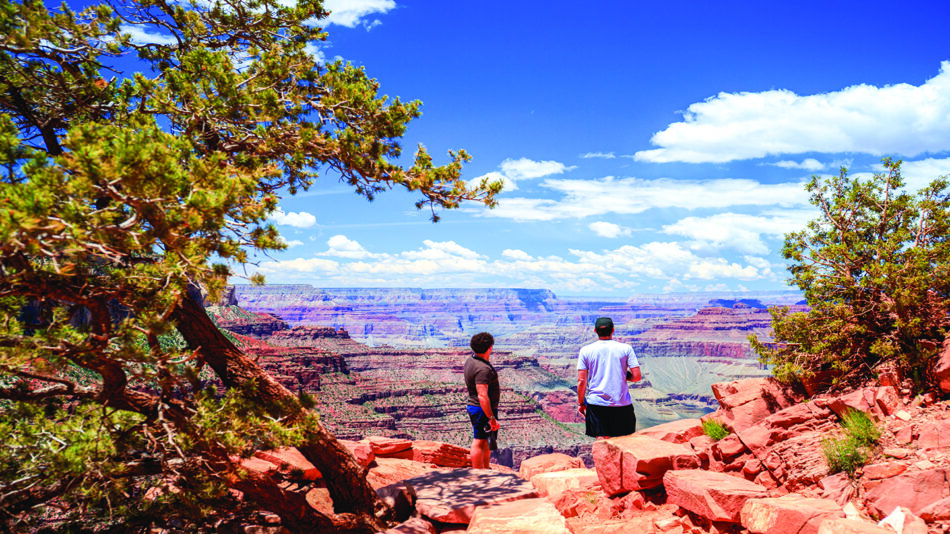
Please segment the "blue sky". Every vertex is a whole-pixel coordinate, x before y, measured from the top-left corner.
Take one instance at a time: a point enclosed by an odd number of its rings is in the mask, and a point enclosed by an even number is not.
[[[270,283],[306,283],[324,287],[545,287],[560,295],[627,295],[675,291],[785,289],[787,275],[781,253],[782,236],[815,216],[801,184],[813,174],[835,173],[844,164],[854,173],[874,173],[884,155],[905,159],[905,176],[914,188],[950,170],[950,5],[945,2],[589,2],[441,2],[406,0],[327,1],[329,39],[317,53],[363,65],[388,95],[423,101],[423,116],[411,125],[403,147],[409,157],[420,142],[442,163],[449,149],[465,148],[474,158],[464,169],[466,179],[501,178],[509,185],[492,212],[473,204],[444,213],[436,225],[413,207],[414,197],[401,191],[386,192],[370,204],[328,174],[310,192],[283,200],[275,221],[291,247],[248,268],[263,272]]]

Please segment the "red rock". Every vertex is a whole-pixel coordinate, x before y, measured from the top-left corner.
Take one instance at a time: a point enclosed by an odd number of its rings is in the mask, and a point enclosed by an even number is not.
[[[822,497],[832,500],[838,504],[843,506],[852,499],[855,493],[855,488],[846,473],[839,473],[822,479],[817,483],[823,490]]]
[[[712,384],[712,390],[721,407],[718,412],[722,424],[734,432],[742,430],[760,421],[769,415],[779,410],[789,407],[795,403],[795,397],[788,388],[769,376],[768,378],[753,378],[724,383]]]
[[[436,528],[428,521],[420,517],[412,517],[399,525],[385,531],[384,534],[437,534]]]
[[[763,471],[757,475],[753,481],[769,490],[774,490],[779,487],[779,483],[769,471]]]
[[[413,461],[433,463],[440,466],[449,467],[464,467],[471,466],[471,461],[469,449],[446,443],[422,440],[412,442]]]
[[[667,493],[667,502],[674,504],[714,521],[723,521],[738,522],[741,508],[748,499],[768,497],[768,491],[764,487],[741,478],[725,474],[698,470],[683,470],[679,471],[668,471],[662,480]]]
[[[682,419],[654,426],[637,432],[636,434],[674,443],[682,444],[688,442],[694,438],[705,435],[702,428],[702,423],[700,419]]]
[[[900,505],[909,509],[913,514],[918,514],[928,506],[950,495],[950,485],[948,485],[946,469],[932,469],[924,471],[918,471],[883,480],[879,485],[868,492],[864,496],[868,509],[881,516],[888,514]]]
[[[479,507],[475,510],[466,533],[471,534],[570,534],[565,519],[551,503],[545,499],[536,498]]]
[[[894,531],[888,528],[879,526],[873,523],[862,520],[854,519],[830,519],[821,523],[816,534],[895,534]]]
[[[366,442],[360,442],[340,439],[339,441],[343,446],[349,450],[351,454],[355,457],[358,463],[364,468],[370,465],[375,459],[375,454],[370,444]]]
[[[928,522],[939,521],[945,521],[950,520],[950,497],[946,497],[930,504],[923,508],[918,515],[924,520]]]
[[[531,483],[542,497],[550,496],[555,496],[568,489],[583,488],[588,488],[598,483],[598,477],[597,473],[594,469],[580,468],[571,469],[537,474],[530,479]]]
[[[825,407],[814,401],[809,401],[782,409],[749,427],[742,430],[737,433],[740,440],[754,453],[762,459],[766,456],[769,448],[776,443],[801,434],[805,431],[819,429],[830,424],[832,412]]]
[[[899,475],[906,470],[908,466],[906,464],[899,462],[883,462],[885,463],[872,464],[863,467],[863,477],[873,480],[889,478]]]
[[[937,421],[927,424],[920,423],[917,427],[917,436],[916,444],[919,449],[941,449],[950,448],[950,420],[944,420],[942,421]]]
[[[747,449],[745,446],[736,434],[731,434],[716,442],[712,447],[714,454],[718,454],[718,458],[725,460],[732,458],[740,454]]]
[[[422,476],[439,468],[433,464],[422,463],[410,460],[394,458],[377,457],[367,472],[367,480],[374,489],[378,489],[411,478]]]
[[[413,442],[407,439],[401,439],[378,436],[369,436],[366,440],[370,445],[375,455],[382,456],[386,456],[404,451],[410,450]]]
[[[795,494],[791,494],[776,498],[748,499],[740,511],[741,525],[754,534],[816,534],[822,521],[832,518],[844,518],[845,515],[840,505],[831,500],[810,498]]]
[[[940,390],[945,393],[950,393],[950,338],[944,341],[940,352],[934,363],[933,372],[933,376]]]
[[[401,482],[375,489],[380,499],[388,505],[394,510],[396,520],[406,520],[412,515],[415,509],[412,496],[405,484]]]
[[[696,452],[704,451],[710,448],[715,442],[712,438],[703,434],[703,435],[695,437],[689,440],[690,444]]]
[[[548,497],[562,515],[567,518],[575,517],[581,515],[587,515],[594,514],[598,508],[610,509],[612,502],[601,489],[597,487],[591,488],[583,488],[569,489],[556,496]]]
[[[914,439],[915,433],[915,429],[914,425],[905,425],[899,429],[895,432],[895,436],[897,443],[902,444],[906,444],[911,443]]]
[[[445,523],[469,523],[476,508],[481,506],[537,497],[537,492],[529,483],[516,475],[499,473],[481,469],[461,468],[459,469],[440,469],[419,477],[415,477],[404,481],[411,494],[415,499],[417,511],[430,519]]]
[[[634,490],[647,489],[661,485],[664,473],[673,469],[693,469],[700,466],[699,459],[689,446],[680,445],[634,434],[630,436],[626,436],[597,441],[592,445],[592,453],[600,483],[606,493],[611,496]]]
[[[554,453],[536,456],[522,461],[519,471],[520,476],[526,480],[530,480],[536,474],[584,467],[584,463],[581,459],[569,456],[562,453]]]
[[[322,476],[315,466],[304,457],[296,448],[288,447],[289,448],[278,449],[267,451],[255,451],[254,456],[261,459],[276,464],[282,470],[298,469],[303,473],[303,477],[307,480],[315,480]]]
[[[904,459],[913,454],[913,451],[905,448],[886,448],[882,451],[884,455],[899,459]]]
[[[326,515],[332,515],[335,513],[332,499],[330,497],[328,488],[322,487],[317,487],[308,491],[305,497],[308,504],[315,509]]]
[[[827,405],[839,418],[843,418],[849,410],[856,410],[876,415],[880,417],[893,414],[901,405],[899,395],[895,388],[887,386],[880,387],[866,387],[833,399]]]
[[[238,462],[242,468],[252,472],[266,475],[270,475],[280,470],[277,464],[257,457],[245,458],[247,459],[233,458],[232,459]]]

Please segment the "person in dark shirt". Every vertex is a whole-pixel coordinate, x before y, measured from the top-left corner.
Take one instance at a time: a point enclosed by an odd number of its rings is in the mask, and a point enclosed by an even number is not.
[[[489,361],[494,341],[491,334],[482,331],[471,338],[470,345],[474,354],[466,360],[464,367],[464,377],[468,392],[467,411],[473,426],[473,441],[471,447],[472,467],[478,469],[489,469],[490,450],[497,450],[497,435],[500,425],[497,418],[500,395],[500,387],[497,372]]]

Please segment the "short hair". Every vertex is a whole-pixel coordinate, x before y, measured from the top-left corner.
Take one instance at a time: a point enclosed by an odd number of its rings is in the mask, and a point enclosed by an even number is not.
[[[483,354],[489,350],[494,344],[494,338],[490,333],[484,332],[476,334],[471,338],[470,345],[471,348],[475,354]]]
[[[595,331],[599,337],[604,337],[608,336],[612,334],[614,330],[614,325],[611,319],[607,317],[599,317],[595,322]]]

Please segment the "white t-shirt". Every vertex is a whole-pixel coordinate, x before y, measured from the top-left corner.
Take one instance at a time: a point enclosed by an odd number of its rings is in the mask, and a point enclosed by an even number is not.
[[[585,346],[579,351],[577,370],[588,370],[588,377],[585,403],[603,406],[626,406],[632,403],[626,380],[626,373],[628,369],[639,367],[638,361],[630,345],[611,340],[599,340]]]

